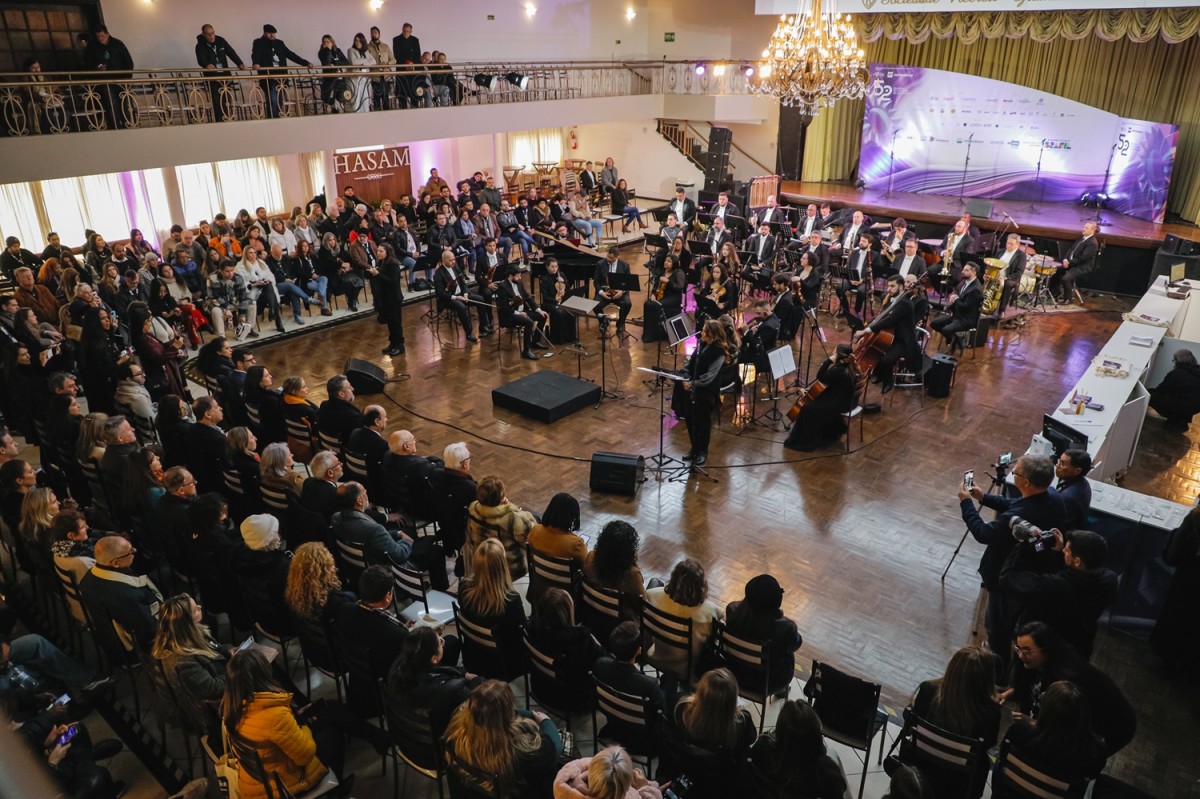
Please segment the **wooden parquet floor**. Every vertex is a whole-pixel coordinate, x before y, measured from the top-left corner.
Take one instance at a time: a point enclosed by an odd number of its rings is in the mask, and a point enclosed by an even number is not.
[[[360,406],[379,401],[388,411],[389,429],[410,428],[424,453],[439,453],[451,441],[467,441],[475,475],[500,474],[512,500],[540,512],[555,492],[570,491],[582,502],[584,531],[594,537],[611,518],[628,519],[641,533],[640,567],[649,576],[666,577],[675,562],[686,555],[705,563],[712,595],[724,603],[741,597],[745,581],[762,571],[776,574],[785,589],[785,611],[799,623],[805,642],[798,655],[805,666],[817,657],[882,683],[887,706],[902,708],[920,681],[939,675],[954,649],[971,642],[979,584],[975,570],[982,548],[968,540],[943,584],[938,578],[963,534],[955,492],[964,469],[975,469],[979,481],[1000,452],[1023,453],[1045,410],[1061,398],[1118,324],[1126,299],[1095,298],[1088,312],[1034,317],[1023,330],[994,332],[991,345],[962,358],[951,397],[940,400],[898,390],[883,400],[883,413],[865,418],[863,441],[854,423],[851,454],[838,447],[802,456],[781,448],[785,433],[754,426],[738,432],[725,408],[711,444],[709,470],[720,481],[646,482],[632,499],[589,491],[589,457],[597,450],[653,455],[659,446],[659,403],[634,367],[655,364],[656,346],[630,340],[609,349],[608,386],[624,394],[547,426],[492,407],[490,389],[541,368],[576,375],[576,359],[565,353],[537,363],[524,361],[504,333],[498,354],[494,337],[469,346],[463,340],[439,342],[420,318],[424,304],[405,308],[407,355],[394,361],[380,355],[385,328],[364,320],[258,349],[258,358],[277,378],[300,373],[321,401],[324,381],[350,357],[365,358],[412,379],[387,385],[385,395],[359,399]],[[1194,683],[1165,683],[1144,643],[1103,633],[1096,661],[1115,674],[1143,710],[1140,737],[1114,763],[1111,770],[1157,796],[1186,796],[1199,777],[1193,709],[1200,704]],[[1142,439],[1144,451],[1125,484],[1182,501],[1196,495],[1200,468],[1195,438],[1164,437],[1158,422],[1150,420]],[[689,448],[683,423],[665,420],[666,453],[679,456]],[[583,360],[583,375],[599,380],[598,355]],[[581,333],[586,344],[597,350],[594,320]],[[832,343],[848,338],[823,317]],[[643,257],[628,250],[622,257],[637,265]],[[635,297],[633,316],[640,315],[641,297]]]

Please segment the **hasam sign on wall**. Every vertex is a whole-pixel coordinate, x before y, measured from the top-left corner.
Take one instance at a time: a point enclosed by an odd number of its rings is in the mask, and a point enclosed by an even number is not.
[[[369,202],[378,202],[385,198],[396,201],[401,194],[412,194],[412,185],[409,146],[396,146],[352,151],[338,151],[333,154],[336,190],[339,195],[347,185],[353,185],[357,196]]]

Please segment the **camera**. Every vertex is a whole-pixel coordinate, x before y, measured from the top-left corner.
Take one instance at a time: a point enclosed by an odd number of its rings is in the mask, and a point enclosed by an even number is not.
[[[1052,543],[1056,539],[1053,531],[1040,529],[1028,521],[1020,517],[1013,517],[1010,521],[1010,529],[1015,539],[1019,542],[1032,544],[1036,552],[1040,552],[1044,550],[1048,542]]]
[[[671,787],[663,791],[663,795],[664,799],[684,799],[690,791],[692,783],[689,777],[685,774],[681,773],[672,781]]]
[[[1012,463],[1012,451],[1002,454],[998,457],[996,462],[993,466],[997,471],[997,480],[1003,483],[1008,469]]]

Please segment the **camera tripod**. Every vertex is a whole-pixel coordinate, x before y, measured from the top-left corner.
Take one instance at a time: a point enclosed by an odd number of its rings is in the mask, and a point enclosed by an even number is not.
[[[992,463],[992,468],[996,469],[996,474],[987,473],[991,480],[987,493],[995,492],[1004,497],[1005,493],[1007,471],[1010,464]],[[959,554],[970,530],[966,529],[941,575],[940,581],[944,583],[945,578],[951,566]]]

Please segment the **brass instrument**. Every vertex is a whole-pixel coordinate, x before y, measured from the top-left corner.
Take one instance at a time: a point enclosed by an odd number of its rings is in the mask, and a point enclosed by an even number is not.
[[[1004,286],[1004,281],[999,278],[993,278],[986,281],[984,285],[984,299],[981,310],[984,315],[993,315],[998,309]]]
[[[947,239],[947,245],[943,251],[942,264],[944,274],[949,274],[951,270],[951,265],[953,257],[953,245],[958,243],[952,233],[952,237]]]

